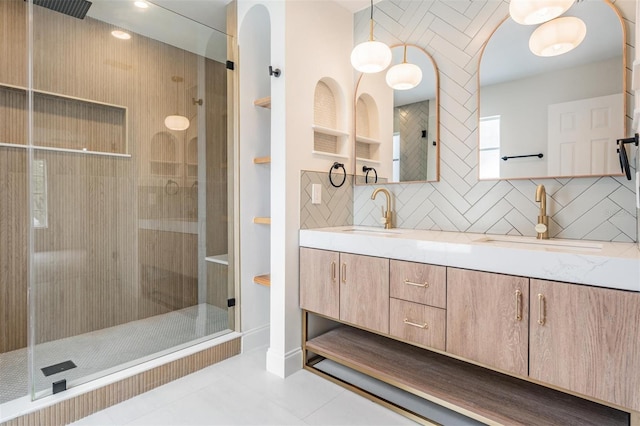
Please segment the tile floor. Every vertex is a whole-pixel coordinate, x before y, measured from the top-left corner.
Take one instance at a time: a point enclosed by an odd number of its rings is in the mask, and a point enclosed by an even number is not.
[[[234,357],[109,408],[79,421],[74,425],[415,425],[412,421],[307,371],[299,371],[284,380],[265,371],[266,349],[261,349]]]

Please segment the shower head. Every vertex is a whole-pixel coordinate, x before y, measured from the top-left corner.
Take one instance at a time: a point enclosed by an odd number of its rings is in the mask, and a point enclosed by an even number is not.
[[[58,12],[80,19],[84,19],[92,3],[86,0],[33,0],[33,4],[47,8],[54,11]]]

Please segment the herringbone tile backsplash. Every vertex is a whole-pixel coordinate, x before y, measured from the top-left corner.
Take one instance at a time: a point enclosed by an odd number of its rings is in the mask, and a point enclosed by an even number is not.
[[[377,40],[390,44],[406,42],[422,46],[434,59],[440,71],[441,121],[441,176],[439,182],[416,184],[395,184],[386,186],[394,195],[396,218],[394,225],[398,227],[500,234],[535,235],[534,226],[537,219],[538,207],[534,200],[536,184],[545,184],[548,195],[548,212],[551,217],[550,232],[553,237],[610,241],[637,241],[634,183],[618,177],[497,181],[477,181],[477,75],[480,50],[486,39],[508,13],[508,1],[458,0],[410,1],[393,0],[377,3],[374,18],[376,22],[375,35]],[[379,225],[380,203],[369,200],[373,186],[355,186],[354,191],[353,224],[375,226]],[[616,4],[624,16],[627,29],[627,58],[633,58],[635,1],[617,0]],[[369,9],[354,14],[355,35],[354,43],[362,42],[368,37]],[[633,105],[632,93],[627,93],[628,105]],[[325,212],[324,217],[338,218]],[[345,202],[347,198],[342,196],[339,202]],[[316,226],[302,220],[310,227]]]
[[[353,225],[353,175],[347,175],[344,183],[341,187],[337,188],[330,184],[328,172],[301,171],[301,208],[300,225],[302,229],[325,227]],[[311,203],[312,188],[312,184],[320,184],[322,193],[322,203],[315,205]],[[339,184],[342,180],[342,175],[334,173],[334,183]]]

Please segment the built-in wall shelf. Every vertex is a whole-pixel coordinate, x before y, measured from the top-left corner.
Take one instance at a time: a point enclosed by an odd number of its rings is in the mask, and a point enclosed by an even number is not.
[[[334,158],[343,159],[348,159],[351,158],[347,155],[345,155],[333,153],[322,151],[313,150],[312,153],[313,155],[317,155]]]
[[[374,144],[378,145],[382,143],[380,140],[375,139],[363,136],[357,135],[356,136],[356,142],[359,142],[369,144]]]
[[[23,149],[32,148],[39,151],[48,151],[69,153],[76,154],[94,155],[110,157],[131,158],[131,154],[127,154],[109,153],[105,152],[84,150],[59,148],[42,146],[28,146],[23,144],[19,144],[9,143],[0,142],[0,147],[9,148],[14,148]]]
[[[253,280],[255,282],[254,283],[268,287],[270,287],[270,274],[264,274],[266,275],[261,275],[255,276]]]
[[[270,225],[271,223],[271,218],[269,217],[254,217],[253,222],[255,224],[259,224]]]
[[[254,105],[260,107],[268,109],[271,109],[271,97],[269,96],[267,97],[266,97],[254,100]]]
[[[327,135],[334,136],[345,137],[350,135],[348,134],[350,133],[339,130],[326,127],[314,124],[312,128],[315,132]]]
[[[270,156],[267,156],[263,157],[257,157],[253,159],[254,164],[267,164],[271,163],[271,158]]]
[[[10,123],[25,122],[29,111],[29,93],[31,96],[34,127],[31,137],[33,146],[59,152],[74,152],[98,155],[128,156],[128,131],[127,127],[128,113],[127,107],[40,90],[28,90],[27,88],[2,83],[0,87],[0,96],[3,100],[3,113],[0,119],[0,139],[10,144],[28,145],[26,127],[9,133]]]
[[[180,169],[181,163],[176,162],[172,161],[166,161],[153,160],[149,161],[150,167],[150,171],[151,175],[157,176],[176,177],[180,175]]]
[[[562,424],[599,425],[629,425],[628,413],[520,379],[493,371],[459,360],[381,336],[350,327],[341,326],[306,342],[305,349],[320,356],[351,368],[357,371],[464,414],[485,424],[522,425]],[[313,362],[304,368],[314,371]]]
[[[356,161],[364,163],[368,163],[381,164],[381,162],[377,160],[369,159],[371,158],[366,158],[356,157]]]
[[[228,258],[228,254],[222,254],[218,255],[210,256],[205,257],[205,261],[212,263],[222,264],[223,265],[227,265],[227,267],[229,263]]]

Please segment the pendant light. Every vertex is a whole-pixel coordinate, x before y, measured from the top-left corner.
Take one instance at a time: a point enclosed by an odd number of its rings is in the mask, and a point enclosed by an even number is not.
[[[184,116],[178,115],[178,84],[184,81],[183,77],[177,76],[172,76],[171,80],[176,83],[176,114],[167,116],[164,121],[165,126],[170,130],[181,131],[185,130],[189,127],[190,123],[188,118]]]
[[[523,25],[535,25],[549,21],[561,15],[569,9],[575,0],[511,0],[509,6],[509,13],[512,19],[516,22]]]
[[[403,62],[392,67],[387,71],[386,78],[387,83],[393,90],[408,90],[417,86],[422,81],[422,71],[416,64],[407,63],[407,46],[405,43],[404,47]]]
[[[377,73],[387,68],[391,61],[392,57],[390,48],[386,44],[374,40],[373,35],[374,22],[373,19],[373,0],[371,0],[370,31],[368,41],[359,44],[352,50],[351,57],[351,64],[356,70],[365,73]]]
[[[586,35],[586,24],[580,19],[576,17],[561,17],[545,23],[536,29],[532,34],[529,41],[529,48],[536,56],[548,57],[560,55],[566,53],[575,48],[583,41]]]

